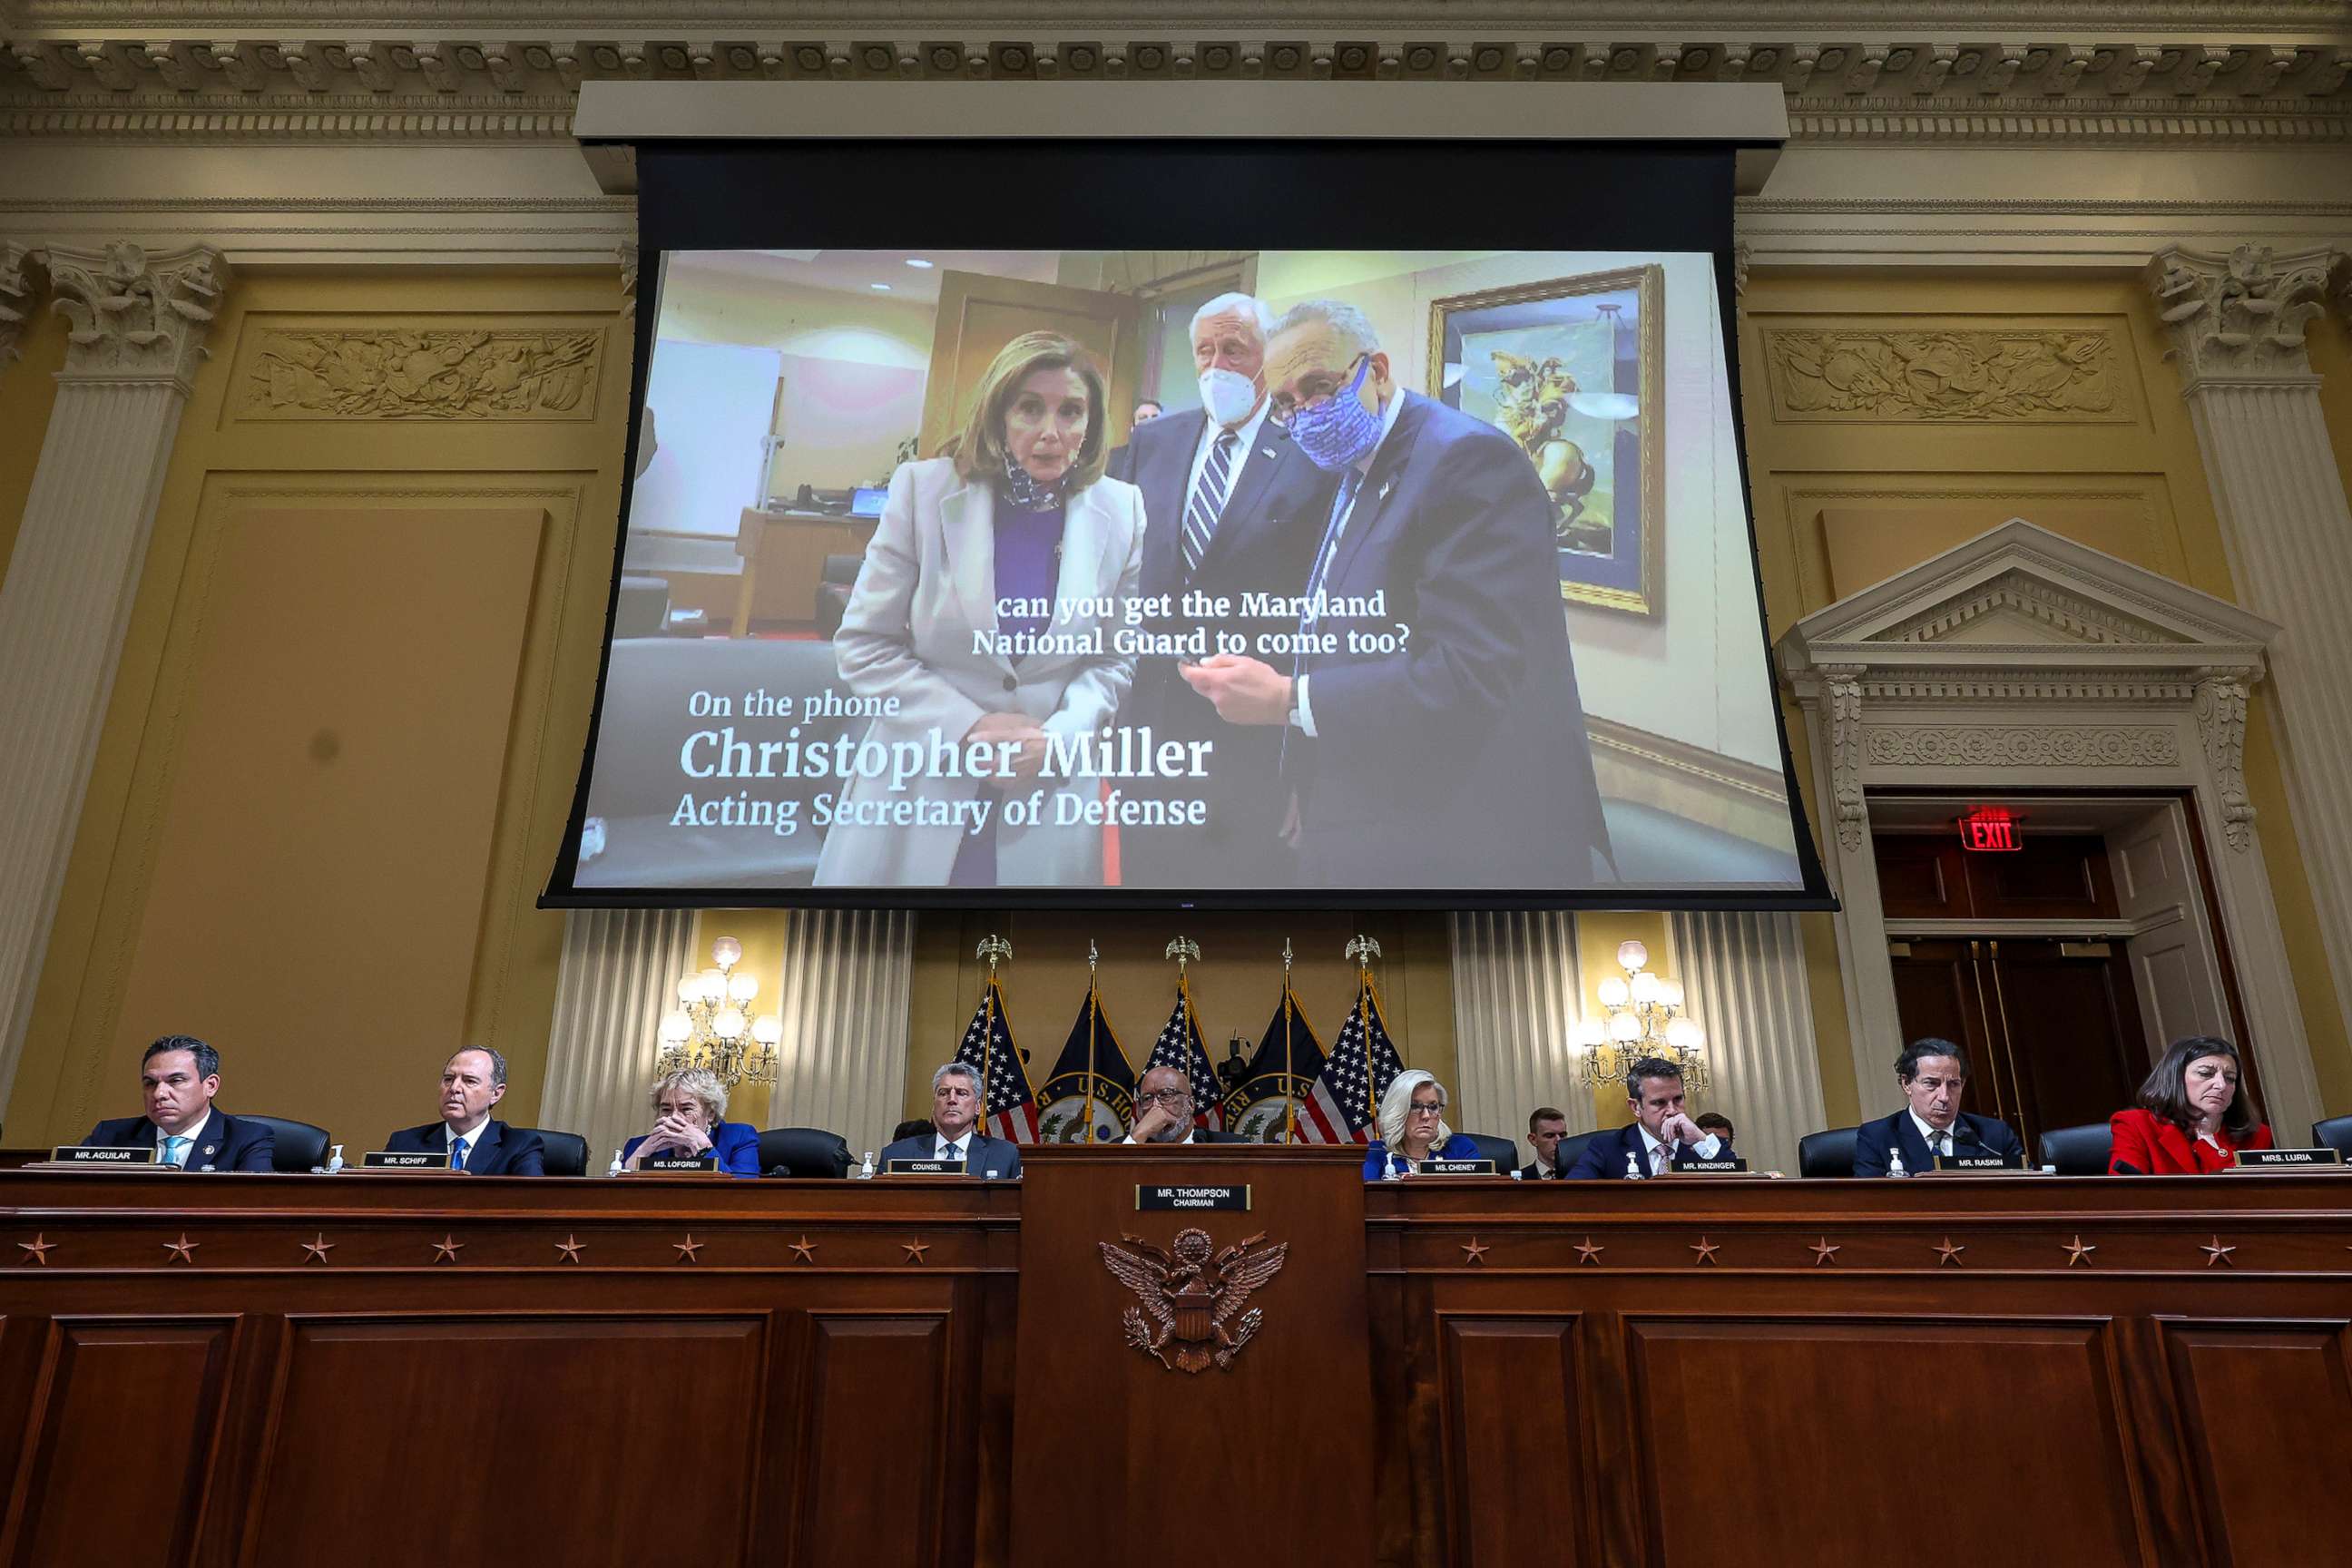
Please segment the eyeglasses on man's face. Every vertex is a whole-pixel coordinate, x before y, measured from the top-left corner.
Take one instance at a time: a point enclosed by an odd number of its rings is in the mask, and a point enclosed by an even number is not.
[[[1137,1097],[1138,1102],[1143,1104],[1161,1103],[1172,1105],[1190,1101],[1192,1097],[1189,1089],[1178,1088],[1153,1091],[1139,1092]]]

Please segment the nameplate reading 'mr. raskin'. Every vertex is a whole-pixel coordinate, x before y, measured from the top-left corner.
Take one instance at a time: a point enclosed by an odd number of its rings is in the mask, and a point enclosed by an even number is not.
[[[152,1147],[79,1145],[53,1147],[52,1162],[72,1164],[111,1165],[152,1165],[156,1163],[157,1152]]]
[[[1139,1211],[1163,1210],[1211,1210],[1245,1212],[1251,1208],[1251,1189],[1249,1185],[1202,1185],[1138,1184],[1136,1191],[1136,1206]]]
[[[1493,1159],[1461,1159],[1457,1160],[1424,1160],[1416,1168],[1416,1173],[1426,1175],[1495,1175],[1498,1173],[1496,1163]]]
[[[650,1173],[678,1174],[717,1174],[716,1155],[705,1154],[698,1156],[673,1156],[650,1158],[641,1162],[640,1170]]]
[[[965,1162],[958,1160],[892,1158],[887,1162],[884,1174],[922,1174],[961,1175],[965,1173]]]
[[[394,1170],[450,1170],[450,1156],[446,1151],[373,1151],[363,1155],[363,1168]]]
[[[2344,1163],[2342,1154],[2333,1148],[2321,1147],[2304,1149],[2239,1150],[2234,1152],[2237,1166],[2251,1168],[2283,1168],[2322,1166],[2341,1166]]]
[[[1997,1154],[1958,1154],[1947,1156],[1938,1154],[1934,1157],[1934,1169],[1937,1171],[1964,1172],[1979,1172],[2017,1169],[2019,1163]]]

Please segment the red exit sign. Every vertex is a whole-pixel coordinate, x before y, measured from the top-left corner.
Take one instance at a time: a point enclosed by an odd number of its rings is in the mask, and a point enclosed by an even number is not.
[[[1976,808],[1958,818],[1964,847],[1970,851],[1990,852],[2015,851],[2021,849],[2019,821],[2005,808]]]

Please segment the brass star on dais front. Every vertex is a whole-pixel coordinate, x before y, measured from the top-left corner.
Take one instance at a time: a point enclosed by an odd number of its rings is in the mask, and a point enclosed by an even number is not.
[[[1458,1244],[1465,1256],[1465,1265],[1483,1266],[1485,1254],[1491,1249],[1474,1237],[1468,1243]]]
[[[28,1265],[46,1267],[47,1262],[47,1253],[58,1244],[46,1243],[45,1234],[37,1234],[32,1242],[16,1244],[26,1256],[20,1258],[20,1266]]]
[[[306,1255],[303,1260],[305,1264],[314,1260],[323,1264],[330,1262],[326,1255],[336,1244],[326,1241],[321,1231],[313,1242],[302,1244]]]
[[[1601,1254],[1605,1250],[1604,1247],[1591,1244],[1588,1235],[1576,1247],[1579,1265],[1591,1264],[1598,1267]]]
[[[672,1244],[674,1248],[680,1256],[677,1261],[688,1263],[698,1263],[698,1252],[703,1244],[695,1241],[689,1232],[682,1243]]]
[[[1689,1244],[1689,1249],[1695,1252],[1694,1266],[1717,1266],[1715,1255],[1720,1248],[1720,1244],[1715,1244],[1703,1237],[1697,1243]]]
[[[2090,1255],[2097,1250],[2096,1246],[2084,1244],[2077,1233],[2064,1247],[2068,1254],[2068,1265],[2070,1268],[2079,1264],[2087,1264],[2091,1262]]]
[[[1825,1235],[1809,1248],[1814,1253],[1815,1266],[1833,1265],[1836,1254],[1842,1249],[1840,1246],[1827,1243]]]
[[[791,1245],[791,1251],[801,1261],[814,1264],[814,1253],[817,1245],[809,1241],[804,1235]]]
[[[435,1243],[436,1252],[434,1261],[437,1263],[445,1261],[455,1263],[460,1261],[457,1256],[466,1244],[455,1241],[454,1233],[448,1233],[441,1241]]]
[[[564,1261],[575,1265],[582,1263],[581,1255],[583,1244],[577,1243],[575,1236],[568,1233],[565,1241],[554,1245]]]
[[[2234,1268],[2234,1261],[2231,1255],[2238,1248],[2233,1245],[2221,1245],[2216,1234],[2210,1244],[2201,1244],[2200,1248],[2207,1254],[2207,1268],[2219,1264]]]
[[[911,1243],[900,1244],[907,1256],[903,1261],[911,1264],[922,1264],[925,1260],[925,1256],[929,1248],[928,1244],[919,1238]]]
[[[1967,1250],[1966,1245],[1955,1245],[1946,1237],[1935,1247],[1939,1258],[1938,1268],[1945,1266],[1965,1267],[1960,1255]]]
[[[194,1251],[201,1244],[190,1240],[184,1232],[176,1241],[163,1244],[167,1252],[166,1263],[182,1262],[194,1265]]]

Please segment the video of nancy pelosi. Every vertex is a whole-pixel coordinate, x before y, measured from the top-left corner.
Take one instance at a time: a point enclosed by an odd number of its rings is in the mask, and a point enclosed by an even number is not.
[[[674,251],[662,257],[608,652],[572,888],[891,901],[899,892],[1138,890],[1147,902],[1328,893],[1560,899],[1799,895],[1808,887],[1759,604],[1716,257],[1697,252]]]

